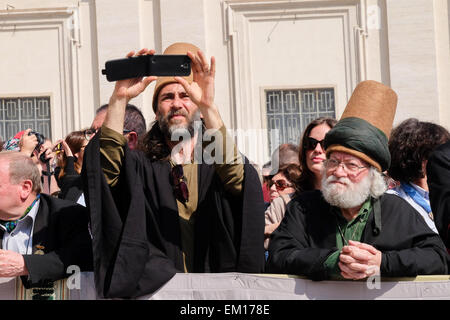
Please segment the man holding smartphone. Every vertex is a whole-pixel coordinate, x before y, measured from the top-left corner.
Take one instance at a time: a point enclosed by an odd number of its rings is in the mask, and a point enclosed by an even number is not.
[[[261,186],[256,170],[238,151],[232,139],[228,136],[214,99],[215,60],[213,56],[209,64],[204,54],[195,46],[185,43],[176,43],[169,47],[163,54],[187,54],[191,60],[192,72],[189,77],[155,77],[137,78],[117,81],[100,134],[96,135],[85,151],[87,203],[90,210],[97,292],[102,297],[134,297],[155,292],[177,272],[242,272],[261,273],[264,266],[264,205]],[[142,151],[132,151],[127,147],[126,140],[122,135],[125,107],[130,100],[142,93],[149,84],[156,79],[153,102],[156,120],[144,138]],[[206,161],[197,154],[211,147],[201,142],[206,133],[214,135],[215,162]],[[137,55],[152,55],[156,51],[143,49]],[[126,56],[135,56],[134,51]]]

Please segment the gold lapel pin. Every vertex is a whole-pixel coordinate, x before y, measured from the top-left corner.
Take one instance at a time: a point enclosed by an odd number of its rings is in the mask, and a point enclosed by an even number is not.
[[[44,252],[45,246],[40,245],[36,245],[35,248],[37,249],[34,254],[40,255],[44,255],[46,253]]]

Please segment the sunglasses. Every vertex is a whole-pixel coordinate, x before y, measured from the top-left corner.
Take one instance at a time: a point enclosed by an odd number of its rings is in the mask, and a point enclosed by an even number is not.
[[[269,183],[269,187],[271,187],[275,184],[276,189],[280,191],[282,191],[287,188],[290,187],[292,187],[292,184],[288,183],[284,180],[278,180],[272,181],[272,179]]]
[[[304,148],[307,150],[313,150],[316,148],[317,144],[320,144],[321,148],[324,149],[324,139],[319,141],[311,137],[306,137],[305,141],[304,142]]]
[[[174,193],[177,200],[181,202],[185,203],[188,201],[189,197],[189,193],[186,182],[186,178],[184,176],[183,169],[182,165],[176,165],[172,168],[171,173],[171,175],[174,189]]]

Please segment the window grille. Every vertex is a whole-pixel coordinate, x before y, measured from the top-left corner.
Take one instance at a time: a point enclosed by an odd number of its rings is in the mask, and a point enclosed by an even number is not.
[[[3,141],[10,139],[18,132],[29,128],[42,134],[47,138],[51,138],[51,125],[50,102],[50,97],[44,97],[24,97],[0,98],[0,139]]]
[[[319,117],[328,117],[335,118],[335,99],[334,88],[315,88],[313,89],[266,90],[265,89],[266,99],[266,107],[269,148],[271,154],[280,144],[287,143],[299,144],[301,135],[308,124],[313,120]],[[279,140],[275,142],[275,137],[271,132],[275,129],[279,129]]]

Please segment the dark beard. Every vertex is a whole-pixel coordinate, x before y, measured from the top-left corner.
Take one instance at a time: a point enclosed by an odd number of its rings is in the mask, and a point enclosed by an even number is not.
[[[158,122],[154,121],[151,126],[150,130],[145,134],[143,138],[138,145],[138,149],[144,152],[148,158],[152,161],[163,160],[167,160],[170,158],[171,150],[167,143],[167,139],[165,135],[162,131]],[[202,124],[198,131],[199,135],[203,135],[204,130],[207,130],[201,120],[196,122],[197,123]],[[201,149],[201,144],[195,148],[199,147]]]
[[[193,138],[196,127],[196,121],[200,121],[199,111],[195,112],[191,118],[187,118],[186,113],[182,113],[188,121],[186,125],[182,126],[175,124],[169,126],[169,118],[174,115],[179,113],[173,112],[168,113],[165,117],[159,115],[157,121],[159,126],[164,137],[169,141],[178,141],[172,138],[175,133],[178,135],[185,133],[185,129],[189,133],[189,137]]]

